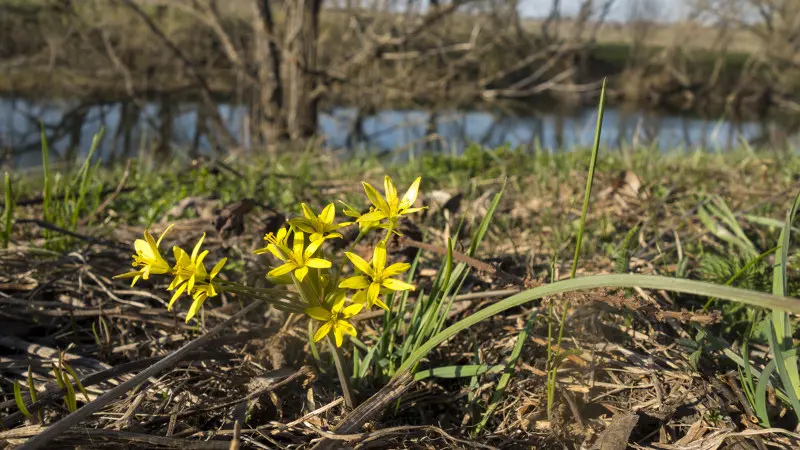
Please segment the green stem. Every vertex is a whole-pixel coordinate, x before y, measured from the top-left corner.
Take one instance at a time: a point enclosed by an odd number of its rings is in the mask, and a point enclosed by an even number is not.
[[[343,392],[345,407],[352,410],[355,406],[354,398],[349,384],[349,380],[344,366],[345,362],[342,354],[340,348],[336,346],[333,337],[329,335],[328,338],[328,343],[333,357],[341,387]]]

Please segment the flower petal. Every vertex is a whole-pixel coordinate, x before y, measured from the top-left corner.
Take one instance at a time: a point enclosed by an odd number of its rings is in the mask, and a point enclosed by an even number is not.
[[[314,307],[309,307],[304,310],[305,314],[317,320],[322,321],[327,321],[331,319],[331,314],[327,309],[320,307],[316,306]]]
[[[344,334],[347,334],[351,336],[355,336],[357,335],[356,330],[354,326],[348,322],[340,320],[336,324],[337,328],[341,330]]]
[[[200,249],[201,246],[206,235],[204,232],[193,249],[191,256],[192,261],[195,261],[198,256]]]
[[[392,277],[401,274],[405,272],[412,266],[408,263],[396,263],[389,266],[383,270],[382,275],[384,277]]]
[[[421,177],[418,177],[412,184],[407,191],[403,197],[400,204],[409,207],[414,204],[417,198],[420,184],[421,180]]]
[[[389,308],[387,304],[383,302],[380,298],[375,298],[374,300],[374,304],[379,307],[387,311],[389,311]]]
[[[333,265],[330,261],[320,258],[311,258],[306,261],[306,266],[320,269],[329,268]]]
[[[363,223],[376,222],[386,218],[387,214],[381,210],[377,210],[365,214],[360,216],[357,220],[358,223]]]
[[[324,224],[332,224],[335,217],[335,208],[334,203],[330,203],[323,209],[319,216],[319,220]]]
[[[151,260],[157,258],[151,247],[146,240],[136,239],[134,242],[134,247],[137,253],[143,257]]]
[[[284,264],[275,268],[268,272],[268,276],[273,277],[278,277],[289,273],[298,267],[292,262],[288,262]]]
[[[295,277],[299,280],[298,281],[302,282],[306,276],[308,274],[309,270],[308,266],[303,266],[297,268],[294,273]]]
[[[324,241],[325,240],[321,238],[316,240],[311,240],[311,241],[308,246],[302,254],[303,254],[304,258],[309,258],[314,254]]]
[[[353,303],[342,309],[341,313],[341,317],[345,318],[349,318],[357,314],[363,309],[364,305],[360,303]]]
[[[356,269],[367,275],[372,276],[374,273],[369,263],[362,258],[356,254],[349,252],[345,252],[346,257],[349,259]]]
[[[116,279],[121,279],[130,278],[134,277],[141,276],[143,272],[144,271],[140,270],[138,271],[126,272],[126,273],[115,275],[111,278]]]
[[[341,327],[339,327],[337,322],[337,324],[332,325],[333,334],[334,332],[335,342],[337,347],[340,347],[343,341],[343,333]]]
[[[188,284],[184,283],[179,286],[177,290],[173,295],[168,305],[168,311],[170,311],[173,305],[186,289],[187,285]]]
[[[212,268],[212,270],[209,275],[209,278],[212,279],[219,273],[227,261],[227,257],[226,257],[222,259]]]
[[[203,305],[204,301],[206,300],[207,296],[202,293],[201,295],[197,295],[194,299],[194,301],[191,306],[187,314],[186,323],[188,323],[198,312]]]
[[[370,281],[366,277],[362,276],[355,276],[346,279],[341,282],[337,287],[344,289],[367,289],[370,285]]]
[[[385,199],[380,195],[376,189],[366,182],[362,181],[363,186],[366,194],[369,199],[376,208],[383,211],[388,214],[389,211],[389,207]]]
[[[292,251],[296,256],[303,255],[304,244],[305,242],[304,233],[300,231],[295,231],[294,235]]]
[[[301,203],[301,207],[304,217],[310,221],[314,221],[317,218],[313,211],[307,204],[303,203]]]
[[[390,177],[387,174],[384,178],[384,189],[386,200],[390,205],[394,204],[396,205],[398,200],[397,191]]]
[[[404,215],[415,213],[424,209],[426,209],[424,207],[422,208],[409,208],[405,209],[399,214]]]
[[[322,324],[315,334],[314,337],[314,341],[317,342],[324,338],[330,331],[332,327],[332,323],[331,322],[327,322],[323,324]]]
[[[363,306],[367,303],[367,296],[366,291],[362,290],[359,290],[352,296],[351,301],[354,303],[361,304],[363,308]]]
[[[372,264],[376,277],[381,275],[386,265],[386,261],[387,257],[386,252],[386,248],[384,243],[380,242],[375,247],[373,255]]]
[[[413,290],[415,289],[415,286],[397,279],[392,278],[388,278],[381,281],[381,285],[388,289],[396,291]]]
[[[373,282],[369,286],[367,290],[368,304],[374,304],[378,297],[380,293],[380,289],[381,285],[378,283]]]
[[[159,237],[159,238],[156,242],[156,246],[157,248],[160,244],[162,240],[167,234],[174,226],[176,224],[172,223],[174,224],[170,224],[162,233]]]

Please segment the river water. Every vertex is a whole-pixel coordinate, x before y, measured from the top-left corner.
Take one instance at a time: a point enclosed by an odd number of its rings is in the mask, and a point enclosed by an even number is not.
[[[491,110],[446,110],[436,111],[387,109],[363,115],[353,108],[334,107],[320,112],[320,135],[326,148],[355,152],[383,152],[400,159],[412,153],[435,151],[458,153],[468,145],[521,147],[528,151],[563,151],[592,145],[597,109],[527,108],[521,113],[498,108]],[[130,103],[85,104],[79,101],[51,100],[30,100],[0,96],[0,155],[4,165],[19,168],[39,166],[41,162],[40,123],[44,125],[54,160],[74,160],[88,152],[93,134],[104,128],[106,134],[97,151],[104,160],[113,161],[154,151],[167,152],[172,156],[210,153],[224,151],[214,147],[205,134],[198,132],[198,107],[193,102],[150,103],[134,105]],[[728,120],[724,118],[703,118],[696,115],[606,107],[601,143],[608,148],[646,146],[663,150],[705,151],[723,151],[743,145],[780,150],[797,147],[800,142],[800,121],[790,117],[771,118],[759,120]],[[219,110],[227,126],[245,149],[251,147],[247,108],[230,104],[219,104]]]

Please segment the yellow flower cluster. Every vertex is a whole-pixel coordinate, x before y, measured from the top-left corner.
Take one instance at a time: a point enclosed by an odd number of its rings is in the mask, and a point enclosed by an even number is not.
[[[356,336],[356,330],[349,320],[365,308],[370,308],[374,305],[389,311],[389,306],[381,299],[382,295],[395,291],[413,290],[414,286],[397,278],[411,268],[406,262],[387,265],[386,241],[393,234],[400,234],[396,227],[400,219],[423,208],[413,206],[417,199],[421,179],[417,178],[401,199],[390,177],[385,176],[383,197],[370,183],[361,182],[371,205],[368,212],[362,215],[353,207],[344,203],[343,213],[355,221],[336,223],[336,206],[331,202],[317,215],[306,203],[301,204],[302,216],[290,219],[287,226],[265,236],[266,247],[256,250],[256,254],[271,254],[282,263],[269,271],[267,277],[278,283],[295,285],[296,293],[289,296],[295,300],[286,300],[287,290],[249,288],[232,282],[224,282],[225,291],[247,295],[262,295],[278,307],[293,311],[303,311],[310,317],[322,323],[313,337],[316,342],[331,334],[336,346],[341,346],[345,335]],[[144,239],[137,239],[134,243],[133,267],[137,270],[115,276],[114,278],[133,278],[132,286],[140,279],[148,280],[151,275],[169,275],[174,277],[167,289],[173,294],[168,306],[169,310],[184,293],[192,297],[193,301],[186,318],[187,322],[196,315],[207,298],[217,296],[224,285],[215,279],[227,261],[224,257],[208,272],[204,264],[209,250],[202,250],[205,233],[199,240],[190,254],[178,246],[173,247],[175,265],[170,265],[160,252],[159,247],[165,235],[172,229],[170,225],[156,241],[148,231],[144,231]],[[384,230],[387,234],[375,247],[369,262],[351,251],[343,253],[354,267],[356,274],[340,281],[342,266],[334,272],[333,254],[326,255],[324,245],[327,240],[345,238],[339,229],[355,224],[359,226],[359,233],[350,250],[370,231]]]
[[[171,224],[161,235],[156,242],[148,230],[144,232],[144,239],[138,239],[133,243],[136,252],[133,256],[133,266],[137,270],[114,276],[114,278],[133,278],[131,287],[141,278],[147,280],[151,274],[156,275],[165,274],[175,276],[167,291],[174,291],[168,306],[170,310],[175,302],[185,293],[194,299],[186,318],[186,322],[192,319],[200,309],[207,298],[216,296],[220,291],[220,285],[214,280],[226,263],[227,257],[220,260],[208,273],[203,262],[209,250],[200,251],[205,235],[204,233],[193,249],[191,255],[178,246],[173,246],[173,252],[176,263],[171,267],[160,252],[159,247],[164,236],[173,228]]]
[[[390,177],[386,176],[384,180],[384,197],[368,183],[362,182],[366,194],[372,205],[367,213],[362,215],[353,207],[343,202],[345,216],[356,218],[355,222],[335,223],[336,207],[331,202],[317,215],[305,204],[301,204],[303,216],[288,220],[288,227],[266,235],[267,246],[254,252],[258,254],[270,253],[283,263],[269,271],[268,276],[277,282],[293,283],[305,302],[305,314],[322,323],[313,338],[317,342],[331,333],[337,346],[341,346],[344,335],[356,336],[356,328],[348,321],[363,309],[375,306],[388,310],[388,306],[379,296],[394,291],[414,290],[414,286],[395,278],[408,270],[411,266],[406,263],[397,263],[387,266],[386,240],[391,233],[399,234],[396,227],[399,218],[423,209],[412,207],[417,198],[421,179],[417,178],[402,198],[398,197],[397,191]],[[372,258],[369,263],[351,251],[344,253],[359,274],[336,283],[337,274],[329,273],[334,263],[324,254],[323,243],[329,239],[342,239],[343,235],[338,230],[354,223],[359,225],[359,240],[369,231],[382,229],[387,231],[386,238],[375,246]],[[292,246],[287,242],[292,234]],[[352,291],[352,295],[348,298],[348,291]]]

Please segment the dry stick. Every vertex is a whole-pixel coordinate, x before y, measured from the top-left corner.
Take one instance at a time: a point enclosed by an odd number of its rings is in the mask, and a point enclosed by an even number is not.
[[[185,354],[207,343],[214,336],[233,323],[238,319],[262,304],[262,300],[257,300],[252,303],[202,336],[190,342],[161,360],[157,363],[99,397],[94,401],[85,405],[47,428],[39,435],[31,439],[21,446],[18,450],[31,450],[43,448],[52,440],[70,428],[103,408],[132,389],[136,387],[149,378],[173,366],[182,360]]]
[[[102,245],[121,250],[130,250],[130,247],[119,242],[96,238],[90,236],[82,235],[60,227],[46,221],[37,219],[21,219],[16,221],[16,223],[29,223],[34,224],[42,228],[57,232],[93,244]]]
[[[474,268],[479,271],[504,278],[509,282],[522,286],[528,287],[524,280],[516,276],[501,270],[487,263],[460,253],[452,251],[453,260],[464,263]],[[413,240],[408,238],[400,238],[400,244],[438,253],[446,256],[449,250],[446,248]]]
[[[409,371],[396,376],[380,390],[366,401],[362,403],[343,418],[334,430],[337,435],[356,433],[364,423],[369,420],[382,413],[384,409],[401,396],[413,385],[414,380]],[[341,443],[329,438],[324,438],[315,445],[311,450],[326,450],[334,448]]]

